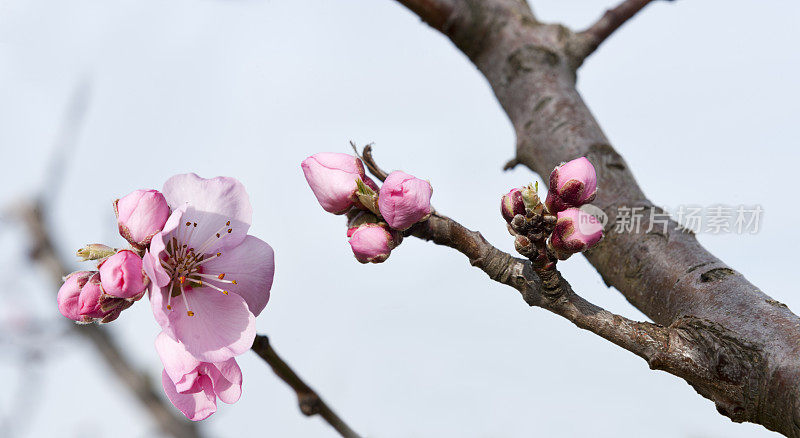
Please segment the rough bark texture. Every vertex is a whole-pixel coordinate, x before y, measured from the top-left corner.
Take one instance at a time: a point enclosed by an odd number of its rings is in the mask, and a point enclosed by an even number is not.
[[[666,370],[685,378],[702,395],[714,401],[720,413],[738,422],[750,421],[792,437],[800,437],[800,319],[783,304],[772,299],[702,247],[693,234],[677,230],[678,224],[671,220],[666,232],[616,233],[610,226],[602,243],[585,255],[610,287],[615,287],[636,307],[658,324],[669,327],[666,342],[670,349],[683,351],[684,365],[706,364],[702,380],[674,369]],[[594,204],[604,209],[613,225],[617,206],[644,207],[645,218],[654,207],[645,196],[622,157],[613,148],[575,88],[576,70],[599,43],[589,30],[576,34],[562,25],[540,23],[523,0],[399,0],[427,22],[450,38],[485,75],[518,134],[516,157],[510,164],[522,163],[544,177],[559,163],[584,155],[597,167],[599,192]],[[648,360],[652,368],[664,368],[670,360],[658,354]]]

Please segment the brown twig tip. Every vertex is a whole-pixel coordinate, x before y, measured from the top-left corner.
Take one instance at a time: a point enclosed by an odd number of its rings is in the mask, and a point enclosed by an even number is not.
[[[302,380],[299,376],[277,353],[272,347],[268,337],[264,335],[257,335],[251,349],[269,364],[275,374],[295,391],[299,407],[302,413],[307,416],[319,415],[343,437],[348,438],[359,438],[358,434],[354,431],[323,401],[315,391]]]
[[[369,143],[363,147],[362,153],[359,153],[357,146],[352,140],[350,144],[356,154],[363,162],[371,174],[382,182],[387,178],[388,173],[382,170],[377,164],[372,155],[372,148],[374,143]]]
[[[519,160],[516,158],[514,158],[510,160],[503,166],[503,170],[506,171],[514,169],[518,164],[520,164]]]
[[[587,29],[577,35],[585,41],[578,55],[581,59],[588,57],[592,53],[609,37],[618,29],[647,5],[655,0],[625,0],[617,6],[611,9],[607,10],[601,18]]]

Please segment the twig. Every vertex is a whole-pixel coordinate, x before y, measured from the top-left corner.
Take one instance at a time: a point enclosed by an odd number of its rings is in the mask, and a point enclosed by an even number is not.
[[[307,385],[275,351],[270,344],[268,337],[264,335],[257,335],[253,345],[252,350],[271,366],[275,374],[291,387],[295,391],[301,412],[307,416],[319,415],[339,433],[343,438],[359,438],[359,435],[348,426],[319,396],[312,388]]]
[[[584,31],[577,33],[578,37],[584,41],[584,45],[581,49],[578,55],[581,59],[584,59],[593,53],[608,37],[653,0],[626,0],[617,6],[606,11],[600,19]]]
[[[356,154],[363,162],[366,166],[369,171],[378,179],[383,183],[388,175],[388,173],[382,170],[376,163],[372,155],[372,143],[368,144],[363,147],[363,152],[359,153],[358,149],[354,142],[350,140],[350,144]]]
[[[195,424],[175,415],[176,410],[162,399],[151,383],[151,379],[144,373],[134,368],[114,339],[108,331],[96,325],[73,325],[73,332],[90,341],[123,384],[131,391],[150,414],[158,426],[164,433],[177,438],[197,438],[202,436]],[[55,289],[59,287],[63,278],[70,270],[65,262],[61,260],[46,227],[40,202],[23,207],[18,211],[28,229],[34,244],[29,257],[44,267],[49,274]]]
[[[440,31],[444,31],[454,7],[455,0],[399,0],[400,3],[419,16],[432,27]]]

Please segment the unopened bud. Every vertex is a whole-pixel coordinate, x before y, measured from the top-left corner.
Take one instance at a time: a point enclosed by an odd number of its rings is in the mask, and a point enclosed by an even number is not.
[[[101,281],[105,293],[118,298],[123,298],[130,299],[140,295],[146,286],[142,260],[138,255],[129,250],[123,250],[106,259],[99,267]]]
[[[79,299],[81,290],[93,273],[89,271],[78,271],[70,274],[66,277],[64,283],[59,290],[57,297],[58,309],[63,316],[75,321],[81,321]]]
[[[390,229],[384,224],[366,223],[348,232],[350,238],[349,242],[353,252],[357,260],[362,263],[380,263],[386,260],[389,256],[391,252],[402,240],[402,236],[399,232]]]
[[[550,176],[550,186],[545,203],[550,213],[555,214],[571,207],[579,207],[595,199],[597,187],[597,179],[595,169],[588,159],[582,157],[555,167]]]
[[[432,188],[429,182],[400,171],[394,171],[388,175],[380,190],[378,202],[381,214],[391,228],[398,230],[404,230],[419,222],[427,219],[432,211],[430,201],[432,194]]]
[[[582,252],[590,248],[599,242],[603,236],[603,226],[595,217],[577,208],[569,208],[558,213],[558,219],[550,240],[550,246],[560,260],[564,260],[573,254],[578,252]]]
[[[301,164],[305,177],[316,198],[325,211],[335,214],[344,214],[352,207],[357,200],[356,194],[358,189],[357,181],[366,179],[364,167],[360,159],[351,155],[340,153],[319,153],[305,159]]]
[[[98,260],[108,257],[115,254],[117,250],[106,245],[100,244],[90,244],[77,251],[77,255],[81,258],[81,261]]]
[[[525,215],[525,206],[521,189],[515,188],[511,190],[501,198],[501,213],[506,222],[511,222],[516,215]]]
[[[96,319],[103,318],[108,313],[103,311],[102,307],[103,289],[101,285],[100,275],[96,272],[81,289],[80,296],[78,301],[79,305],[79,313],[84,322],[90,322]]]
[[[143,249],[148,246],[153,236],[162,230],[170,214],[170,209],[163,194],[155,190],[137,190],[113,202],[118,221],[119,233],[136,248]]]

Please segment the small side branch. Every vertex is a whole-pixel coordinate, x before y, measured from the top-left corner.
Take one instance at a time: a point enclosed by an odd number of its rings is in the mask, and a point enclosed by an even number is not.
[[[267,336],[257,335],[253,345],[252,350],[271,366],[275,374],[291,387],[295,391],[301,412],[307,416],[319,415],[339,433],[343,438],[359,438],[358,434],[354,431],[320,398],[318,394],[301,379],[295,372],[275,351],[272,347]]]
[[[609,37],[619,28],[646,6],[654,0],[626,0],[617,6],[606,11],[604,15],[596,22],[587,29],[577,34],[578,39],[581,43],[576,56],[582,60],[590,55]]]
[[[432,27],[440,31],[445,30],[447,23],[451,16],[457,0],[399,0],[398,2],[402,4],[421,18]]]

